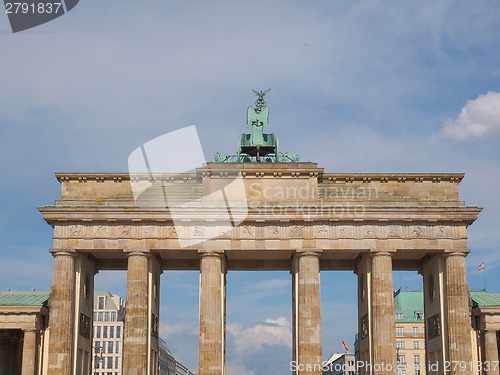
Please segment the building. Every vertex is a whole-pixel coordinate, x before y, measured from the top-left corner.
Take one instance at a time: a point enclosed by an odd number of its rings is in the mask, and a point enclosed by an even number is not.
[[[425,335],[424,296],[422,291],[407,291],[399,290],[394,293],[396,342],[397,361],[401,375],[425,375]]]
[[[478,217],[482,208],[464,203],[459,194],[459,184],[465,175],[457,173],[330,173],[314,162],[302,162],[296,153],[284,153],[274,133],[262,133],[268,125],[269,110],[263,98],[266,92],[258,92],[255,108],[248,107],[246,126],[251,127],[250,134],[242,133],[236,155],[215,154],[215,162],[206,162],[195,127],[186,127],[151,140],[133,150],[129,158],[129,173],[57,173],[61,198],[39,208],[44,220],[54,228],[52,252],[54,263],[50,315],[69,319],[50,319],[49,372],[54,375],[76,373],[80,364],[89,365],[92,342],[87,336],[94,300],[89,294],[96,271],[125,269],[134,282],[127,284],[126,340],[123,367],[131,372],[151,371],[147,366],[158,361],[158,321],[160,301],[161,273],[170,270],[195,270],[200,272],[199,294],[199,373],[223,373],[226,359],[226,273],[235,270],[281,270],[291,272],[292,326],[292,358],[295,363],[313,365],[312,375],[322,374],[320,270],[355,271],[358,279],[359,352],[362,361],[397,366],[392,271],[400,269],[421,271],[424,281],[425,315],[433,319],[434,335],[425,344],[431,359],[442,365],[447,357],[472,362],[469,300],[465,258],[468,254],[467,229]],[[174,162],[173,170],[164,164],[165,160]]]
[[[194,375],[189,369],[176,360],[171,352],[168,348],[165,341],[159,337],[159,375]]]
[[[331,356],[325,363],[323,367],[323,375],[357,375],[355,364],[355,355],[348,353],[336,353]]]
[[[425,331],[424,296],[422,291],[409,291],[400,289],[394,292],[395,328],[397,365],[399,369],[397,375],[422,375],[426,374],[425,367],[426,360],[425,353]],[[360,360],[359,351],[359,334],[355,334],[355,353],[356,362]]]
[[[159,375],[176,375],[176,369],[177,365],[176,361],[171,352],[168,348],[164,340],[163,341],[160,337],[159,342]]]
[[[33,291],[29,292],[0,292],[0,374],[16,375],[21,374],[40,374],[47,360],[44,349],[47,336],[45,330],[47,326],[49,292],[37,292]]]
[[[122,375],[123,352],[125,311],[125,301],[119,297],[106,292],[94,292],[93,332],[92,359],[92,366],[93,374],[112,375]]]
[[[480,292],[470,292],[471,298],[471,313],[472,327],[474,330],[474,338],[473,342],[475,346],[476,361],[491,364],[498,363],[500,354],[499,352],[500,342],[500,294],[487,293],[485,290]],[[491,374],[491,372],[487,372],[485,366],[478,369],[477,373],[481,375]]]

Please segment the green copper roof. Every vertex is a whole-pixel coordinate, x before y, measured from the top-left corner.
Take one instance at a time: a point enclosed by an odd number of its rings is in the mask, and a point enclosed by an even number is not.
[[[396,318],[399,318],[398,313],[402,315],[402,319],[396,319],[396,322],[403,323],[422,323],[423,321],[424,306],[423,291],[405,291],[399,290],[395,293],[394,298],[395,310]],[[420,319],[417,319],[417,313],[423,315],[419,315]]]
[[[0,292],[0,306],[46,306],[49,298],[49,292]]]
[[[500,306],[500,294],[490,293],[489,293],[485,291],[481,291],[479,292],[470,292],[470,294],[473,306],[485,307],[490,306]]]

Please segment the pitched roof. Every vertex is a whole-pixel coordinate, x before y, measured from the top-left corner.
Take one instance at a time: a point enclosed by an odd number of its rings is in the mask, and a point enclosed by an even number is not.
[[[46,306],[49,298],[49,292],[0,292],[0,306]]]
[[[489,293],[485,291],[471,291],[470,294],[473,306],[485,307],[490,306],[500,306],[500,294],[496,293]]]
[[[424,313],[424,302],[423,291],[407,291],[399,290],[395,292],[394,297],[395,313],[403,313],[403,319],[396,320],[397,323],[423,323],[423,319],[417,320],[417,313]]]
[[[114,300],[113,297],[117,298],[121,298],[116,296],[115,296],[110,293],[106,291],[95,291],[94,294],[94,309],[98,309],[98,298],[103,296],[107,298],[105,298],[105,303],[104,310],[120,310],[120,306],[117,306],[117,305]]]

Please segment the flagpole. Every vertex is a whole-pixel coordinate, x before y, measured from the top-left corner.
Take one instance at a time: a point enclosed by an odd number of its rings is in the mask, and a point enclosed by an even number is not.
[[[484,277],[485,289],[484,287],[485,292],[487,291],[486,278],[486,269],[484,265],[483,271]]]

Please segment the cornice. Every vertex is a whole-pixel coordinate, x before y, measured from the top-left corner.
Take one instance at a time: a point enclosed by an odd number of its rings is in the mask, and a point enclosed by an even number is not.
[[[475,221],[482,209],[475,206],[451,207],[389,207],[385,208],[364,206],[362,214],[346,214],[338,215],[318,212],[310,215],[305,214],[302,208],[289,207],[280,214],[274,214],[267,212],[263,209],[250,209],[247,214],[244,208],[239,215],[234,209],[233,216],[244,218],[244,222],[251,223],[294,222],[312,222],[392,223],[396,222],[403,223],[414,223],[425,222],[433,224],[438,223],[448,223],[456,225],[464,224],[469,225]],[[172,222],[172,217],[169,211],[164,208],[157,209],[132,207],[122,208],[101,206],[97,207],[83,206],[45,206],[38,208],[47,222],[52,225],[67,222],[131,222],[139,223],[144,222]],[[181,221],[190,222],[198,222],[202,221],[213,222],[213,218],[205,220],[199,218],[212,217],[216,211],[220,214],[220,208],[202,208],[195,207],[183,209]]]
[[[460,183],[465,176],[465,173],[325,173],[323,168],[318,168],[316,163],[300,163],[287,165],[270,163],[258,163],[227,164],[210,163],[199,169],[194,173],[171,174],[163,173],[144,174],[114,173],[54,173],[60,183],[72,181],[85,182],[93,181],[100,182],[111,181],[118,182],[148,180],[169,180],[173,181],[182,180],[189,181],[198,179],[202,177],[226,177],[238,175],[244,178],[254,177],[295,178],[319,178],[322,182],[345,183],[361,182],[365,183],[376,182],[380,183],[397,182],[401,183],[412,182],[418,183],[427,182],[439,183],[443,182]]]

